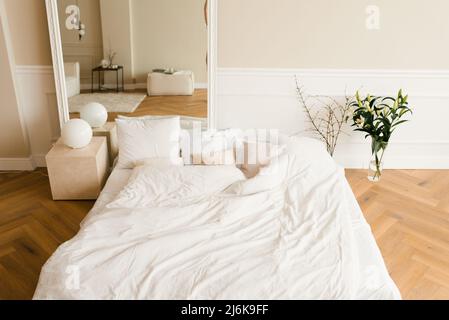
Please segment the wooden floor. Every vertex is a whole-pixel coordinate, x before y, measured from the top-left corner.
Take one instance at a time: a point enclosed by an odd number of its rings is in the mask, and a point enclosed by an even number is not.
[[[377,240],[391,275],[400,289],[405,299],[449,299],[449,171],[386,171],[380,183],[376,184],[368,182],[365,171],[348,171],[347,176]],[[75,235],[79,228],[79,224],[92,206],[94,202],[52,202],[48,180],[43,169],[31,173],[18,173],[0,174],[0,299],[28,299],[32,297],[41,268],[45,262],[58,246]]]
[[[109,113],[108,121],[114,121],[118,115],[123,115],[133,117],[152,115],[160,116],[161,115],[176,115],[198,117],[207,118],[207,89],[196,89],[192,96],[157,96],[151,97],[147,96],[137,109],[132,113]],[[70,118],[78,118],[80,114],[73,113]],[[137,90],[136,91],[132,91],[133,93],[142,91]],[[146,94],[146,90],[141,92]]]
[[[388,268],[389,272],[401,291],[404,299],[449,299],[449,171],[398,170],[385,172],[379,184],[368,183],[365,171],[349,171],[348,178],[367,220],[371,226]]]
[[[48,178],[42,169],[31,173],[18,173],[0,174],[0,299],[31,299],[34,292],[42,266],[59,245],[73,237],[79,229],[79,224],[93,205],[93,202],[55,202],[51,200]]]

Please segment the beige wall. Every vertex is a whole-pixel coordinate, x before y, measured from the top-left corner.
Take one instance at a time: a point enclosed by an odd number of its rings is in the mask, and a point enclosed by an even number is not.
[[[15,60],[17,65],[52,65],[51,53],[45,3],[45,0],[4,0],[7,13],[7,17],[10,25],[11,39],[14,50]]]
[[[104,55],[106,58],[110,49],[117,53],[113,63],[124,66],[125,78],[126,83],[132,83],[134,78],[133,71],[133,63],[132,54],[133,50],[132,37],[132,30],[130,18],[131,16],[131,0],[100,0],[101,15],[103,35],[103,41]],[[106,74],[106,81],[115,83],[115,74]]]
[[[49,72],[47,67],[52,65],[45,0],[0,0],[0,8],[5,36],[9,41],[5,44],[2,31],[0,41],[1,53],[0,94],[2,98],[0,104],[1,109],[0,126],[0,159],[0,166],[6,170],[28,170],[33,168],[35,164],[45,165],[44,156],[51,146],[52,141],[58,134],[59,125],[53,75]],[[5,55],[6,47],[10,53],[12,69],[11,71]],[[23,158],[19,160],[8,160],[8,158]]]
[[[29,157],[29,151],[24,132],[23,132],[18,109],[18,105],[13,83],[13,78],[8,57],[5,36],[2,24],[0,22],[0,64],[2,68],[2,72],[0,72],[0,98],[1,96],[0,109],[1,113],[0,120],[0,158]]]
[[[267,68],[299,68],[404,69],[449,69],[449,21],[448,16],[449,4],[447,0],[258,0],[219,0],[219,67]],[[369,31],[365,26],[367,5],[379,5],[381,29],[376,31]]]
[[[205,24],[203,11],[204,0],[132,0],[132,18],[134,53],[134,72],[138,82],[145,82],[149,71],[155,68],[165,68],[186,69],[194,71],[196,78],[196,82],[207,83],[207,67],[206,63],[207,47],[207,29]]]
[[[104,57],[103,52],[103,44],[101,23],[100,0],[78,0],[78,2],[71,0],[58,0],[58,4],[59,18],[63,52],[65,62],[80,62],[81,83],[86,84],[91,84],[91,72],[92,68],[98,65]],[[81,14],[81,21],[86,27],[86,34],[80,42],[79,38],[79,33],[75,30],[68,30],[65,24],[68,16],[65,11],[68,5],[71,5],[77,3],[80,8]]]

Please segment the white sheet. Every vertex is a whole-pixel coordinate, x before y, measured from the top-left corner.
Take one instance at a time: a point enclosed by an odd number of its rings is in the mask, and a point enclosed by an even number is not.
[[[389,276],[369,228],[340,169],[315,146],[307,141],[297,140],[289,148],[294,151],[289,169],[290,182],[284,188],[247,197],[229,197],[214,199],[181,209],[105,209],[106,205],[122,190],[130,175],[131,170],[115,170],[109,180],[95,207],[83,223],[81,233],[72,240],[60,247],[44,267],[35,295],[35,299],[135,299],[309,299],[398,299],[401,295]],[[81,290],[69,290],[66,286],[69,266],[79,266]],[[284,218],[278,219],[281,211]]]

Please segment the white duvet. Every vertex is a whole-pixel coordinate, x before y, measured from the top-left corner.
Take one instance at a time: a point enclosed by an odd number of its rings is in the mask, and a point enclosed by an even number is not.
[[[236,167],[189,166],[185,167],[160,167],[146,166],[135,169],[129,183],[116,199],[99,213],[91,216],[84,222],[81,230],[75,238],[61,246],[44,266],[34,299],[349,299],[362,298],[361,287],[367,284],[360,271],[358,255],[351,221],[354,198],[344,177],[343,171],[315,144],[300,143],[293,138],[288,148],[288,171],[283,183],[272,189],[245,196],[233,195],[223,192],[229,185],[245,178]],[[371,288],[370,294],[363,292],[363,298],[396,298],[397,290],[389,279]]]

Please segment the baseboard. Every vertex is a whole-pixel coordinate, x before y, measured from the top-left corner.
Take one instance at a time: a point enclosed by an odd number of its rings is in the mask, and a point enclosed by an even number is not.
[[[125,90],[131,90],[142,89],[146,89],[146,84],[125,84]],[[93,88],[92,87],[90,83],[88,84],[81,84],[80,86],[81,90],[87,91],[88,89],[89,91]],[[104,84],[106,85],[102,85],[102,87],[112,90],[116,89],[116,85],[114,84]],[[97,90],[98,88],[98,83],[95,87],[94,85],[94,90]]]
[[[449,170],[449,157],[444,157],[418,156],[414,157],[404,156],[395,156],[383,161],[384,169],[391,170]],[[336,162],[345,168],[350,169],[368,169],[369,160],[363,161],[359,161],[361,160],[357,157],[342,156],[344,157],[335,157]]]
[[[135,84],[125,84],[125,90],[146,90],[147,88],[147,84],[145,83],[137,83]],[[209,84],[205,83],[195,83],[195,86],[194,84],[195,89],[207,89]],[[81,90],[91,90],[91,84],[81,84]],[[117,87],[113,84],[107,84],[102,87],[104,87],[110,89],[114,89]]]
[[[47,167],[46,160],[46,155],[33,155],[32,158],[34,165],[37,168],[43,168]]]
[[[32,155],[34,156],[23,158],[0,158],[0,171],[32,171],[36,169],[36,168],[47,167],[45,157],[45,155]]]
[[[32,157],[28,157],[30,158],[0,158],[0,171],[31,171],[35,170],[34,162],[33,161]]]
[[[195,83],[195,89],[208,89],[208,83]]]
[[[206,83],[195,83],[194,86],[195,89],[206,89],[208,88],[208,84]],[[132,88],[137,89],[147,89],[147,84],[145,83],[138,83],[133,85],[134,87]],[[125,84],[125,88],[126,90],[126,86]]]

